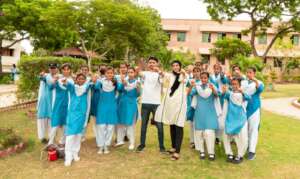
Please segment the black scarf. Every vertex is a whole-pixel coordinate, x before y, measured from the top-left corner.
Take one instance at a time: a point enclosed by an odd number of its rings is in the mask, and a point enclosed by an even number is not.
[[[177,73],[173,71],[173,75],[175,75],[175,80],[171,88],[170,97],[172,97],[175,92],[178,88],[180,84],[179,80],[180,74],[181,73]]]

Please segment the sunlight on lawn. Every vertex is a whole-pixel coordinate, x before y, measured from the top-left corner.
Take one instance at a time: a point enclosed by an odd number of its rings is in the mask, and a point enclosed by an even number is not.
[[[122,177],[133,178],[163,178],[167,177],[174,178],[232,178],[300,178],[300,157],[299,153],[300,145],[300,121],[293,119],[283,117],[264,111],[263,114],[256,161],[246,161],[240,165],[227,164],[225,161],[224,149],[220,146],[216,147],[217,158],[215,162],[203,161],[199,160],[198,153],[189,148],[189,123],[186,124],[181,159],[178,161],[171,161],[167,155],[163,155],[158,152],[156,129],[153,125],[149,127],[147,138],[147,146],[145,151],[141,153],[129,152],[126,146],[112,150],[111,154],[105,155],[97,155],[95,141],[92,131],[92,123],[89,124],[88,137],[87,141],[83,143],[80,155],[82,160],[68,168],[63,166],[63,161],[50,162],[46,161],[46,154],[40,159],[42,145],[36,140],[36,124],[34,119],[30,119],[25,115],[25,111],[12,112],[0,114],[0,127],[11,127],[15,129],[17,133],[26,139],[35,139],[35,145],[32,150],[0,160],[0,178],[36,178],[47,177],[64,178],[68,177],[83,178],[96,178],[105,177],[118,178]],[[166,146],[170,147],[169,128],[165,126],[165,136]],[[137,132],[136,140],[138,145],[140,120],[136,126]]]

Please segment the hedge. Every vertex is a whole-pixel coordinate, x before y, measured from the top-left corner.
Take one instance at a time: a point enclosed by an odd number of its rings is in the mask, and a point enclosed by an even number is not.
[[[80,66],[86,63],[86,61],[82,59],[67,57],[54,57],[50,56],[46,57],[26,56],[22,56],[18,64],[18,66],[20,73],[20,79],[18,83],[18,87],[17,96],[20,99],[33,99],[37,97],[37,93],[39,85],[39,81],[38,77],[40,72],[43,71],[47,71],[49,63],[56,63],[60,65],[64,63],[70,63],[72,66],[72,70],[73,72],[78,70]]]
[[[0,84],[8,84],[12,83],[12,77],[11,73],[0,73]]]

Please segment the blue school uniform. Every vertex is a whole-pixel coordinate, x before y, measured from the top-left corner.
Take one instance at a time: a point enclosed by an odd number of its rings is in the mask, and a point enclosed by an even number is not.
[[[208,97],[206,98],[200,96],[195,88],[194,87],[191,93],[193,94],[191,95],[196,95],[197,99],[197,103],[194,115],[195,130],[204,130],[208,129],[213,130],[217,130],[218,128],[218,119],[217,112],[215,106],[215,97],[213,93]],[[208,85],[204,85],[202,84],[198,87],[200,87],[203,89],[209,88]]]
[[[251,95],[251,99],[248,102],[246,110],[247,110],[247,116],[248,118],[252,116],[252,114],[254,114],[259,108],[260,110],[261,104],[260,94],[263,92],[264,89],[264,86],[262,82],[258,82],[260,83],[254,94]],[[252,84],[250,83],[255,83],[255,82],[247,80],[248,85]]]
[[[129,125],[127,126],[133,125],[138,116],[138,110],[137,99],[139,95],[139,93],[136,87],[133,86],[133,89],[128,89],[123,85],[122,84],[121,89],[122,96],[119,100],[119,109],[118,107],[119,120],[118,124],[125,125]],[[132,85],[136,85],[137,81],[137,80],[133,79],[135,80],[128,80],[127,82],[129,83],[128,86],[131,84]]]
[[[90,84],[86,83],[83,85],[79,87],[78,85],[74,85],[73,83],[68,82],[66,86],[66,87],[70,94],[70,100],[68,108],[67,118],[66,122],[65,135],[74,135],[81,134],[83,130],[86,119],[87,110],[88,106],[87,99],[88,91],[90,87]],[[81,88],[82,92],[82,94],[78,93],[78,88]]]
[[[62,126],[66,124],[67,113],[68,109],[69,99],[69,93],[67,89],[61,82],[57,81],[55,85],[54,92],[54,101],[51,118],[51,126],[53,127]],[[66,79],[71,83],[75,83],[74,82],[72,78],[68,78],[70,79]]]
[[[43,77],[40,77],[40,84],[38,97],[37,108],[37,118],[40,119],[47,119],[51,118],[52,106],[52,91],[54,86],[53,81],[51,74],[47,74]]]
[[[222,90],[222,86],[228,83],[228,80],[224,74],[223,75],[219,74],[216,74],[214,73],[210,75],[209,79],[210,83],[213,83],[216,87],[219,90],[217,91],[221,91]],[[218,98],[220,98],[220,102],[222,107],[223,107],[224,101],[224,96],[222,95]]]
[[[98,80],[95,85],[95,89],[99,89],[100,91],[100,96],[97,108],[96,120],[96,124],[99,125],[103,124],[110,125],[114,125],[118,123],[117,104],[116,94],[118,89],[121,87],[120,83],[117,83],[116,86],[112,86],[110,81],[109,81],[105,79],[101,80]]]
[[[245,108],[245,104],[241,104],[241,105],[234,103],[234,101],[232,99],[232,95],[234,95],[234,93],[230,91],[231,92],[227,92],[223,95],[224,97],[227,101],[228,102],[227,113],[225,121],[225,133],[231,135],[235,135],[239,134],[241,130],[244,126],[247,120],[246,110]],[[243,97],[243,102],[248,101],[250,100],[250,96],[246,95],[248,94],[243,94],[242,99]]]
[[[193,95],[191,92],[187,95],[187,114],[186,112],[187,120],[189,121],[193,121],[195,109],[191,106]],[[190,86],[190,82],[191,78],[187,83],[187,87]],[[197,80],[194,82],[199,83],[200,83],[200,80]]]

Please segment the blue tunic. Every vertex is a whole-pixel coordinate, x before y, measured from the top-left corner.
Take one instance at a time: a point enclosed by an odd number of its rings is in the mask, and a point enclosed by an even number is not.
[[[246,110],[247,110],[247,118],[251,117],[253,113],[254,114],[261,106],[261,102],[260,95],[263,91],[264,90],[264,86],[263,83],[260,83],[257,89],[256,88],[256,92],[252,95],[251,94],[251,98],[248,102]],[[255,83],[253,82],[249,82],[249,84],[251,83]]]
[[[117,91],[116,89],[119,89],[121,86],[118,82],[117,85],[112,91],[108,92],[109,91],[104,91],[103,88],[102,82],[98,81],[97,81],[95,85],[95,89],[99,89],[100,91],[100,95],[97,108],[96,119],[96,124],[99,125],[104,124],[109,125],[114,125],[118,123],[117,103],[116,95]]]
[[[186,112],[187,120],[189,121],[193,121],[195,109],[191,106],[193,96],[191,92],[190,94],[187,95],[187,114]],[[190,86],[190,81],[187,82],[187,87]],[[199,83],[200,81],[201,80],[196,80],[196,83]]]
[[[200,96],[197,92],[195,88],[194,87],[191,93],[193,94],[191,95],[196,95],[197,99],[197,103],[194,115],[195,130],[204,130],[208,129],[213,130],[217,130],[218,128],[218,120],[217,113],[215,107],[215,97],[213,93],[207,98],[204,98]],[[203,85],[201,85],[201,87],[206,88],[208,88],[208,86],[203,87]]]
[[[244,126],[247,120],[246,112],[244,107],[236,104],[231,100],[230,96],[232,93],[233,92],[228,92],[224,94],[224,98],[228,101],[227,115],[225,121],[225,133],[231,135],[235,135],[239,134],[241,130]],[[248,101],[250,98],[251,97],[243,93],[243,99],[244,101]]]
[[[54,105],[53,105],[51,121],[51,126],[54,127],[58,126],[62,126],[66,124],[67,113],[69,101],[69,93],[67,90],[67,88],[58,82],[56,82],[54,90],[55,94]],[[72,79],[71,78],[67,80],[71,83],[74,83]]]
[[[52,97],[53,83],[53,79],[51,75],[52,74],[46,74],[45,77],[40,77],[40,83],[38,99],[37,108],[37,119],[47,119],[51,118],[52,106]]]
[[[98,103],[100,96],[100,90],[93,88],[92,89],[91,105],[91,108],[90,113],[92,116],[96,116]]]
[[[87,101],[87,96],[90,85],[89,84],[85,84],[83,85],[84,89],[84,93],[82,95],[78,96],[76,93],[75,88],[76,88],[74,84],[68,82],[66,86],[68,91],[70,92],[70,104],[68,109],[67,118],[66,122],[65,135],[72,135],[81,134],[83,130],[86,119],[87,110],[88,106]]]
[[[127,126],[133,125],[134,121],[137,119],[138,115],[138,110],[137,99],[139,95],[137,88],[132,89],[130,90],[126,90],[124,86],[122,84],[121,90],[122,96],[119,100],[118,111],[119,118],[119,122],[118,123],[122,125],[129,125]],[[132,83],[133,83],[137,80],[130,80],[127,82]]]
[[[215,85],[219,92],[220,91],[222,90],[222,85],[224,85],[228,83],[228,80],[226,76],[225,75],[217,74],[213,74],[209,77],[209,81]],[[220,99],[221,107],[223,107],[224,103],[224,96],[222,95],[218,98]]]

